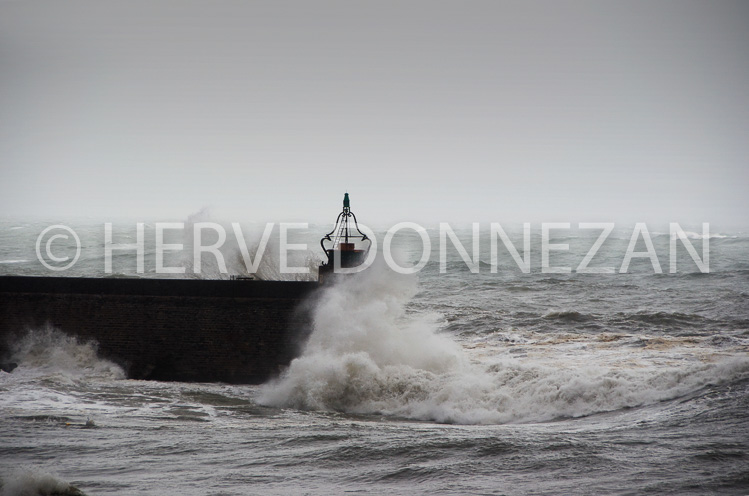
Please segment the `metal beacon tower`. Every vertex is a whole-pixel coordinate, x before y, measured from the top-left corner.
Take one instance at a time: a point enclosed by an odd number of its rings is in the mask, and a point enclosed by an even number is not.
[[[371,246],[371,240],[360,230],[355,216],[350,207],[349,194],[345,193],[343,201],[343,210],[338,216],[333,230],[322,238],[320,244],[328,260],[319,266],[319,282],[322,283],[335,273],[335,269],[342,268],[354,268],[362,264]],[[361,247],[357,248],[356,240],[369,243],[365,249]],[[324,246],[326,242],[331,243],[329,247]]]

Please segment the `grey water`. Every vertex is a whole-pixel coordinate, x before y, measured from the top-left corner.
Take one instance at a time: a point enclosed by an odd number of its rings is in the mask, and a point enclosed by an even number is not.
[[[748,494],[749,485],[749,232],[688,230],[688,240],[699,255],[709,242],[710,272],[703,273],[678,240],[676,273],[669,270],[671,238],[667,226],[648,226],[661,271],[657,273],[649,256],[633,257],[626,272],[620,272],[634,225],[617,226],[588,266],[614,268],[613,273],[575,273],[600,232],[574,228],[554,231],[551,242],[569,247],[550,251],[550,266],[572,268],[569,273],[542,272],[539,226],[532,227],[530,271],[524,273],[501,242],[492,254],[488,225],[481,228],[478,272],[473,272],[448,239],[444,268],[440,262],[439,230],[428,228],[432,251],[424,268],[414,275],[399,274],[378,259],[370,269],[328,288],[314,304],[314,330],[302,353],[281,377],[259,386],[128,381],[119,367],[97,354],[95,343],[80,342],[55,328],[30,329],[23,340],[12,344],[18,368],[11,373],[0,372],[0,494],[36,494],[46,488],[73,485],[89,495],[122,494],[248,495],[259,494]],[[102,223],[80,221],[73,226],[84,246],[78,263],[65,272],[53,274],[39,263],[34,247],[38,235],[51,222],[0,222],[0,274],[111,277],[225,277],[206,255],[203,274],[191,274],[192,256],[174,252],[166,265],[187,267],[185,274],[160,275],[154,270],[153,225],[146,225],[145,271],[139,274],[134,250],[115,254],[112,275],[104,272]],[[314,267],[320,258],[317,242],[328,226],[313,226],[297,234],[309,246],[292,260],[295,265]],[[404,230],[395,243],[398,263],[410,267],[420,259],[422,238]],[[300,278],[278,271],[277,245],[272,241],[257,275],[261,278]],[[133,222],[114,225],[115,241],[132,243],[136,236]],[[224,255],[230,273],[243,273],[236,247],[228,243]],[[507,230],[522,258],[523,226]],[[473,236],[469,227],[455,230],[470,255]],[[250,247],[263,228],[247,226]],[[648,249],[640,238],[634,250],[644,254]]]

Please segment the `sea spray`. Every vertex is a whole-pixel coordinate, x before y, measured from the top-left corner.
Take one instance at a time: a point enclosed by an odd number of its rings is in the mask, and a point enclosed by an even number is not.
[[[47,326],[42,328],[30,330],[11,345],[10,360],[18,364],[18,368],[13,372],[14,375],[55,376],[72,380],[83,379],[121,379],[125,377],[124,371],[116,364],[99,356],[97,343],[93,341],[82,341],[51,326]]]
[[[210,210],[206,207],[188,217],[182,225],[181,249],[176,253],[178,260],[172,262],[180,267],[186,277],[201,279],[228,279],[232,276],[249,276],[258,280],[308,281],[317,280],[317,271],[322,259],[312,251],[296,250],[287,250],[288,266],[304,268],[302,272],[285,271],[281,269],[281,246],[279,238],[279,225],[270,224],[270,237],[263,240],[268,224],[220,222],[213,217]],[[201,232],[201,246],[209,247],[220,241],[217,229],[223,232],[223,242],[219,243],[218,256],[210,250],[197,254],[200,262],[199,269],[195,265],[195,226],[200,223],[208,224]],[[252,263],[258,264],[253,268]]]
[[[342,278],[319,296],[313,311],[314,329],[301,356],[293,361],[282,377],[261,387],[258,402],[270,406],[364,414],[381,414],[443,422],[473,424],[544,421],[562,417],[576,417],[653,403],[685,395],[706,385],[739,380],[749,376],[749,359],[745,357],[728,357],[714,363],[705,363],[697,359],[671,367],[641,365],[630,368],[592,363],[585,366],[556,363],[552,366],[537,359],[484,359],[479,362],[472,362],[459,345],[442,332],[429,316],[406,313],[405,306],[418,290],[416,277],[393,273],[378,262],[373,268],[353,277]]]
[[[49,473],[43,471],[27,468],[23,469],[18,469],[6,475],[0,477],[0,496],[38,496],[42,495],[59,496],[86,496],[79,489]]]
[[[432,321],[428,316],[406,316],[404,306],[417,291],[417,280],[413,277],[390,272],[378,259],[377,265],[360,274],[340,278],[320,294],[313,310],[314,329],[301,357],[294,360],[282,378],[263,387],[260,402],[266,404],[299,408],[361,412],[388,412],[392,404],[423,400],[429,391],[423,387],[443,375],[452,373],[466,366],[464,356],[459,346],[446,336],[435,333]]]

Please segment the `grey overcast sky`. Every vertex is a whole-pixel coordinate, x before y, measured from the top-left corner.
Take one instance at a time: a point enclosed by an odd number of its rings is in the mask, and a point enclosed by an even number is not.
[[[333,222],[345,190],[351,194],[353,209],[364,223],[410,221],[669,221],[747,224],[749,173],[749,2],[672,0],[584,1],[331,1],[0,0],[0,212],[7,216],[143,216],[148,219],[184,217],[206,206],[226,220]]]

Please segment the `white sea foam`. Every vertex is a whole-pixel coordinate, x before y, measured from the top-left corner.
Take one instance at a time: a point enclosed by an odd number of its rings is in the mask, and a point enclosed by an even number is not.
[[[537,359],[506,359],[471,361],[459,345],[438,330],[433,319],[422,315],[406,315],[404,306],[417,290],[415,278],[396,274],[378,265],[355,277],[348,278],[325,290],[316,303],[313,314],[314,330],[301,357],[294,360],[282,377],[261,387],[258,402],[270,406],[363,413],[377,413],[420,419],[459,423],[497,423],[543,421],[561,417],[574,417],[648,404],[681,396],[707,385],[749,376],[749,358],[729,358],[716,363],[704,363],[698,360],[671,366],[624,367],[592,362],[586,366],[551,367]]]
[[[61,480],[52,474],[43,471],[26,468],[24,469],[19,469],[7,475],[3,475],[0,479],[0,496],[29,496],[50,495],[71,496],[84,494],[70,484]]]
[[[719,239],[728,238],[729,236],[717,233],[712,233],[707,235],[692,231],[685,231],[684,233],[687,238],[696,240],[703,239]],[[673,238],[678,238],[678,233],[672,233],[671,236]],[[737,236],[730,236],[735,238]]]
[[[92,341],[81,342],[76,337],[68,335],[50,326],[41,329],[31,330],[12,345],[10,361],[18,364],[18,368],[12,372],[16,375],[47,376],[55,376],[72,380],[85,378],[100,379],[120,379],[125,377],[124,371],[116,364],[98,356],[96,343]]]

